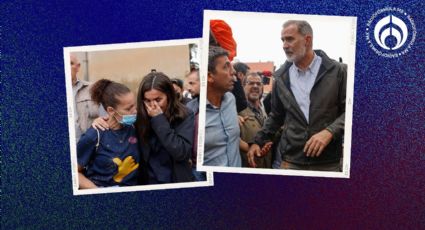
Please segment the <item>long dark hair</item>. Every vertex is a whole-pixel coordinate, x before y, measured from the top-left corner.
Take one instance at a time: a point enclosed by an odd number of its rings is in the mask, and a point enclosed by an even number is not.
[[[145,92],[155,89],[162,92],[162,93],[166,94],[168,103],[166,111],[162,111],[170,124],[178,121],[183,120],[188,116],[188,111],[186,107],[179,100],[173,86],[171,81],[168,76],[161,72],[151,72],[143,78],[142,82],[140,83],[137,98],[137,116],[136,125],[137,131],[143,142],[145,142],[152,134],[152,129],[150,125],[150,119],[146,111],[144,100],[144,96]]]

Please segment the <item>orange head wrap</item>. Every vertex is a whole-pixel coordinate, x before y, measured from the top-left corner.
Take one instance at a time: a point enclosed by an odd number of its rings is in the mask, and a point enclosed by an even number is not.
[[[237,45],[234,39],[233,40],[232,30],[231,28],[225,21],[221,20],[210,20],[210,29],[214,37],[220,46],[225,49],[229,52],[229,59],[231,62],[236,55],[236,49]]]

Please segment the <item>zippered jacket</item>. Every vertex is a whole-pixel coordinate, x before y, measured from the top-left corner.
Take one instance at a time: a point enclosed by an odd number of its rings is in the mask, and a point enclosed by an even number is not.
[[[275,80],[272,91],[272,108],[268,118],[262,128],[257,134],[254,142],[262,147],[268,141],[273,140],[274,135],[283,125],[283,131],[280,139],[277,147],[278,155],[282,156],[282,160],[297,164],[307,165],[329,163],[334,163],[339,161],[342,155],[342,139],[344,132],[345,114],[346,92],[347,69],[346,65],[331,59],[322,50],[314,50],[315,53],[323,59],[313,87],[310,94],[309,122],[308,123],[294,96],[290,87],[289,69],[293,62],[287,62],[275,72],[274,76]],[[303,150],[306,143],[310,137],[325,129],[329,130],[333,135],[332,141],[328,144],[319,157],[307,157]]]

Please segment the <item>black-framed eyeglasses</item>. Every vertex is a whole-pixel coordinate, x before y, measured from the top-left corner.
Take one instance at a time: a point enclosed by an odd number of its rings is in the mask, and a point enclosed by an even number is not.
[[[255,82],[247,81],[247,84],[251,86],[257,85],[258,86],[262,86],[262,83],[260,82]]]

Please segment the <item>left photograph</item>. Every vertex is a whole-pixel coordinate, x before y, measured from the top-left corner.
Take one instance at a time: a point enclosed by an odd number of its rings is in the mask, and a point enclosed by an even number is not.
[[[74,195],[166,189],[196,187],[213,185],[213,172],[196,171],[197,145],[198,109],[191,106],[190,101],[200,96],[200,39],[175,40],[104,45],[69,47],[64,47],[64,63],[66,82],[71,165]]]

